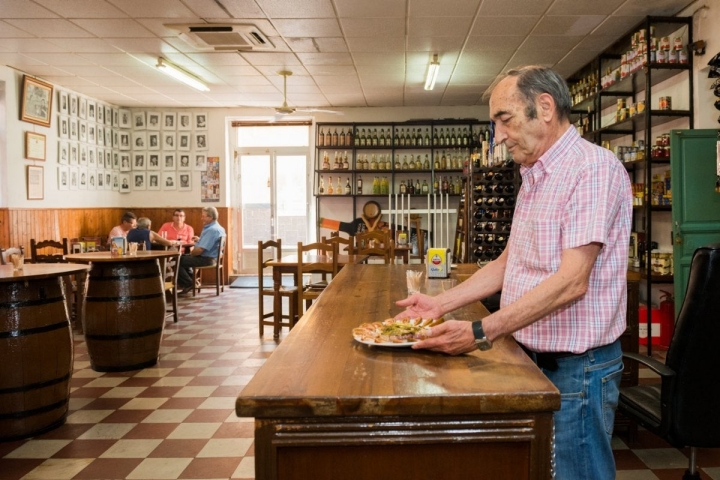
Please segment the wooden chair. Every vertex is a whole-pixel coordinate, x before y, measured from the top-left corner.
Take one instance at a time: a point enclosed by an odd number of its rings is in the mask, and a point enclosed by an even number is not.
[[[164,264],[164,287],[166,298],[170,298],[171,309],[166,310],[166,317],[172,315],[174,323],[178,323],[178,290],[177,285],[179,273],[179,261],[183,251],[177,250],[177,255],[165,259]]]
[[[68,238],[63,238],[61,242],[50,240],[36,241],[35,239],[31,239],[30,243],[31,257],[30,261],[33,263],[67,263],[64,256],[69,254],[68,243]],[[42,253],[38,253],[38,249],[42,251]],[[51,253],[47,253],[49,249]]]
[[[224,265],[223,267],[226,245],[226,237],[221,237],[217,258],[215,264],[206,266],[197,267],[193,267],[194,277],[193,297],[203,288],[216,288],[216,295],[219,296],[221,291],[224,292]],[[201,271],[204,269],[215,269],[215,284],[203,285],[201,278]]]
[[[12,248],[4,249],[0,246],[0,265],[6,265],[10,263],[6,262],[5,256],[6,254],[17,253],[16,250],[17,250],[21,251],[19,252],[24,255],[24,248],[25,247],[21,246],[17,248]]]
[[[297,287],[286,287],[281,285],[279,290],[275,290],[274,285],[269,288],[264,287],[264,271],[268,266],[269,261],[282,258],[282,239],[276,241],[258,242],[258,271],[259,313],[259,333],[262,337],[264,333],[264,326],[273,326],[273,337],[278,339],[281,327],[285,326],[291,330],[296,323],[298,318],[297,311],[298,301],[297,299],[298,291]],[[264,307],[264,298],[268,296],[273,297],[273,311],[269,312],[265,312]],[[287,298],[289,303],[288,314],[282,314],[282,298]],[[265,260],[265,251],[271,249],[271,255]],[[276,319],[275,312],[275,308],[280,308],[279,314]],[[284,318],[288,322],[282,322]],[[274,301],[279,298],[279,302]]]
[[[355,244],[356,246],[355,253],[359,255],[368,255],[371,257],[378,257],[383,259],[385,264],[393,264],[395,259],[394,244],[389,233],[382,231],[376,230],[374,231],[358,234],[355,236]]]
[[[338,244],[338,253],[350,255],[354,254],[355,247],[355,243],[354,241],[355,237],[351,236],[348,238],[340,237],[338,232],[331,232],[331,236],[328,238],[323,236],[321,240],[323,244],[324,243],[333,244]]]
[[[299,319],[303,314],[305,309],[309,308],[313,300],[317,298],[324,291],[325,287],[316,283],[310,283],[304,286],[304,274],[309,273],[318,273],[332,276],[333,277],[338,273],[337,250],[337,244],[329,244],[320,242],[303,245],[302,242],[298,242],[298,268],[297,272],[298,290],[297,300],[298,304],[297,312]],[[332,261],[315,261],[303,262],[305,254],[310,254],[321,255],[326,257],[332,257]]]

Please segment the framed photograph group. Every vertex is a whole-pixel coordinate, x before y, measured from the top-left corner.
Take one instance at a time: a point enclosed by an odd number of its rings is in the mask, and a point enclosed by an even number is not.
[[[50,126],[51,121],[53,92],[53,85],[24,74],[22,85],[22,92],[20,116],[20,120],[46,127]]]

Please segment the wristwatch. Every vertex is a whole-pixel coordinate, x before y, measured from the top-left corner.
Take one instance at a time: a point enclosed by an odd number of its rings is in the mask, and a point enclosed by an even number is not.
[[[472,322],[472,327],[476,345],[479,350],[484,351],[488,350],[492,348],[492,343],[486,336],[482,327],[482,323],[481,319],[476,321]]]

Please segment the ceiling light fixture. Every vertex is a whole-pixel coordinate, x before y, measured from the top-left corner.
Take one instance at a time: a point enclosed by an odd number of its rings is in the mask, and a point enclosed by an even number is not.
[[[170,63],[161,57],[159,57],[156,67],[163,73],[176,79],[184,83],[189,86],[201,91],[210,91],[209,87],[202,82],[197,78],[189,73]]]
[[[438,55],[434,53],[433,59],[430,63],[428,69],[426,80],[424,87],[425,90],[434,90],[435,83],[439,70],[440,65],[438,61]]]

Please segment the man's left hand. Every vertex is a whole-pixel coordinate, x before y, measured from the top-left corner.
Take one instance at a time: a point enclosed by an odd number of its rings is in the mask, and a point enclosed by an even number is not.
[[[476,349],[476,345],[471,322],[452,320],[448,320],[443,323],[431,328],[430,337],[426,339],[413,344],[412,349],[427,349],[452,355],[457,355],[469,352]]]

